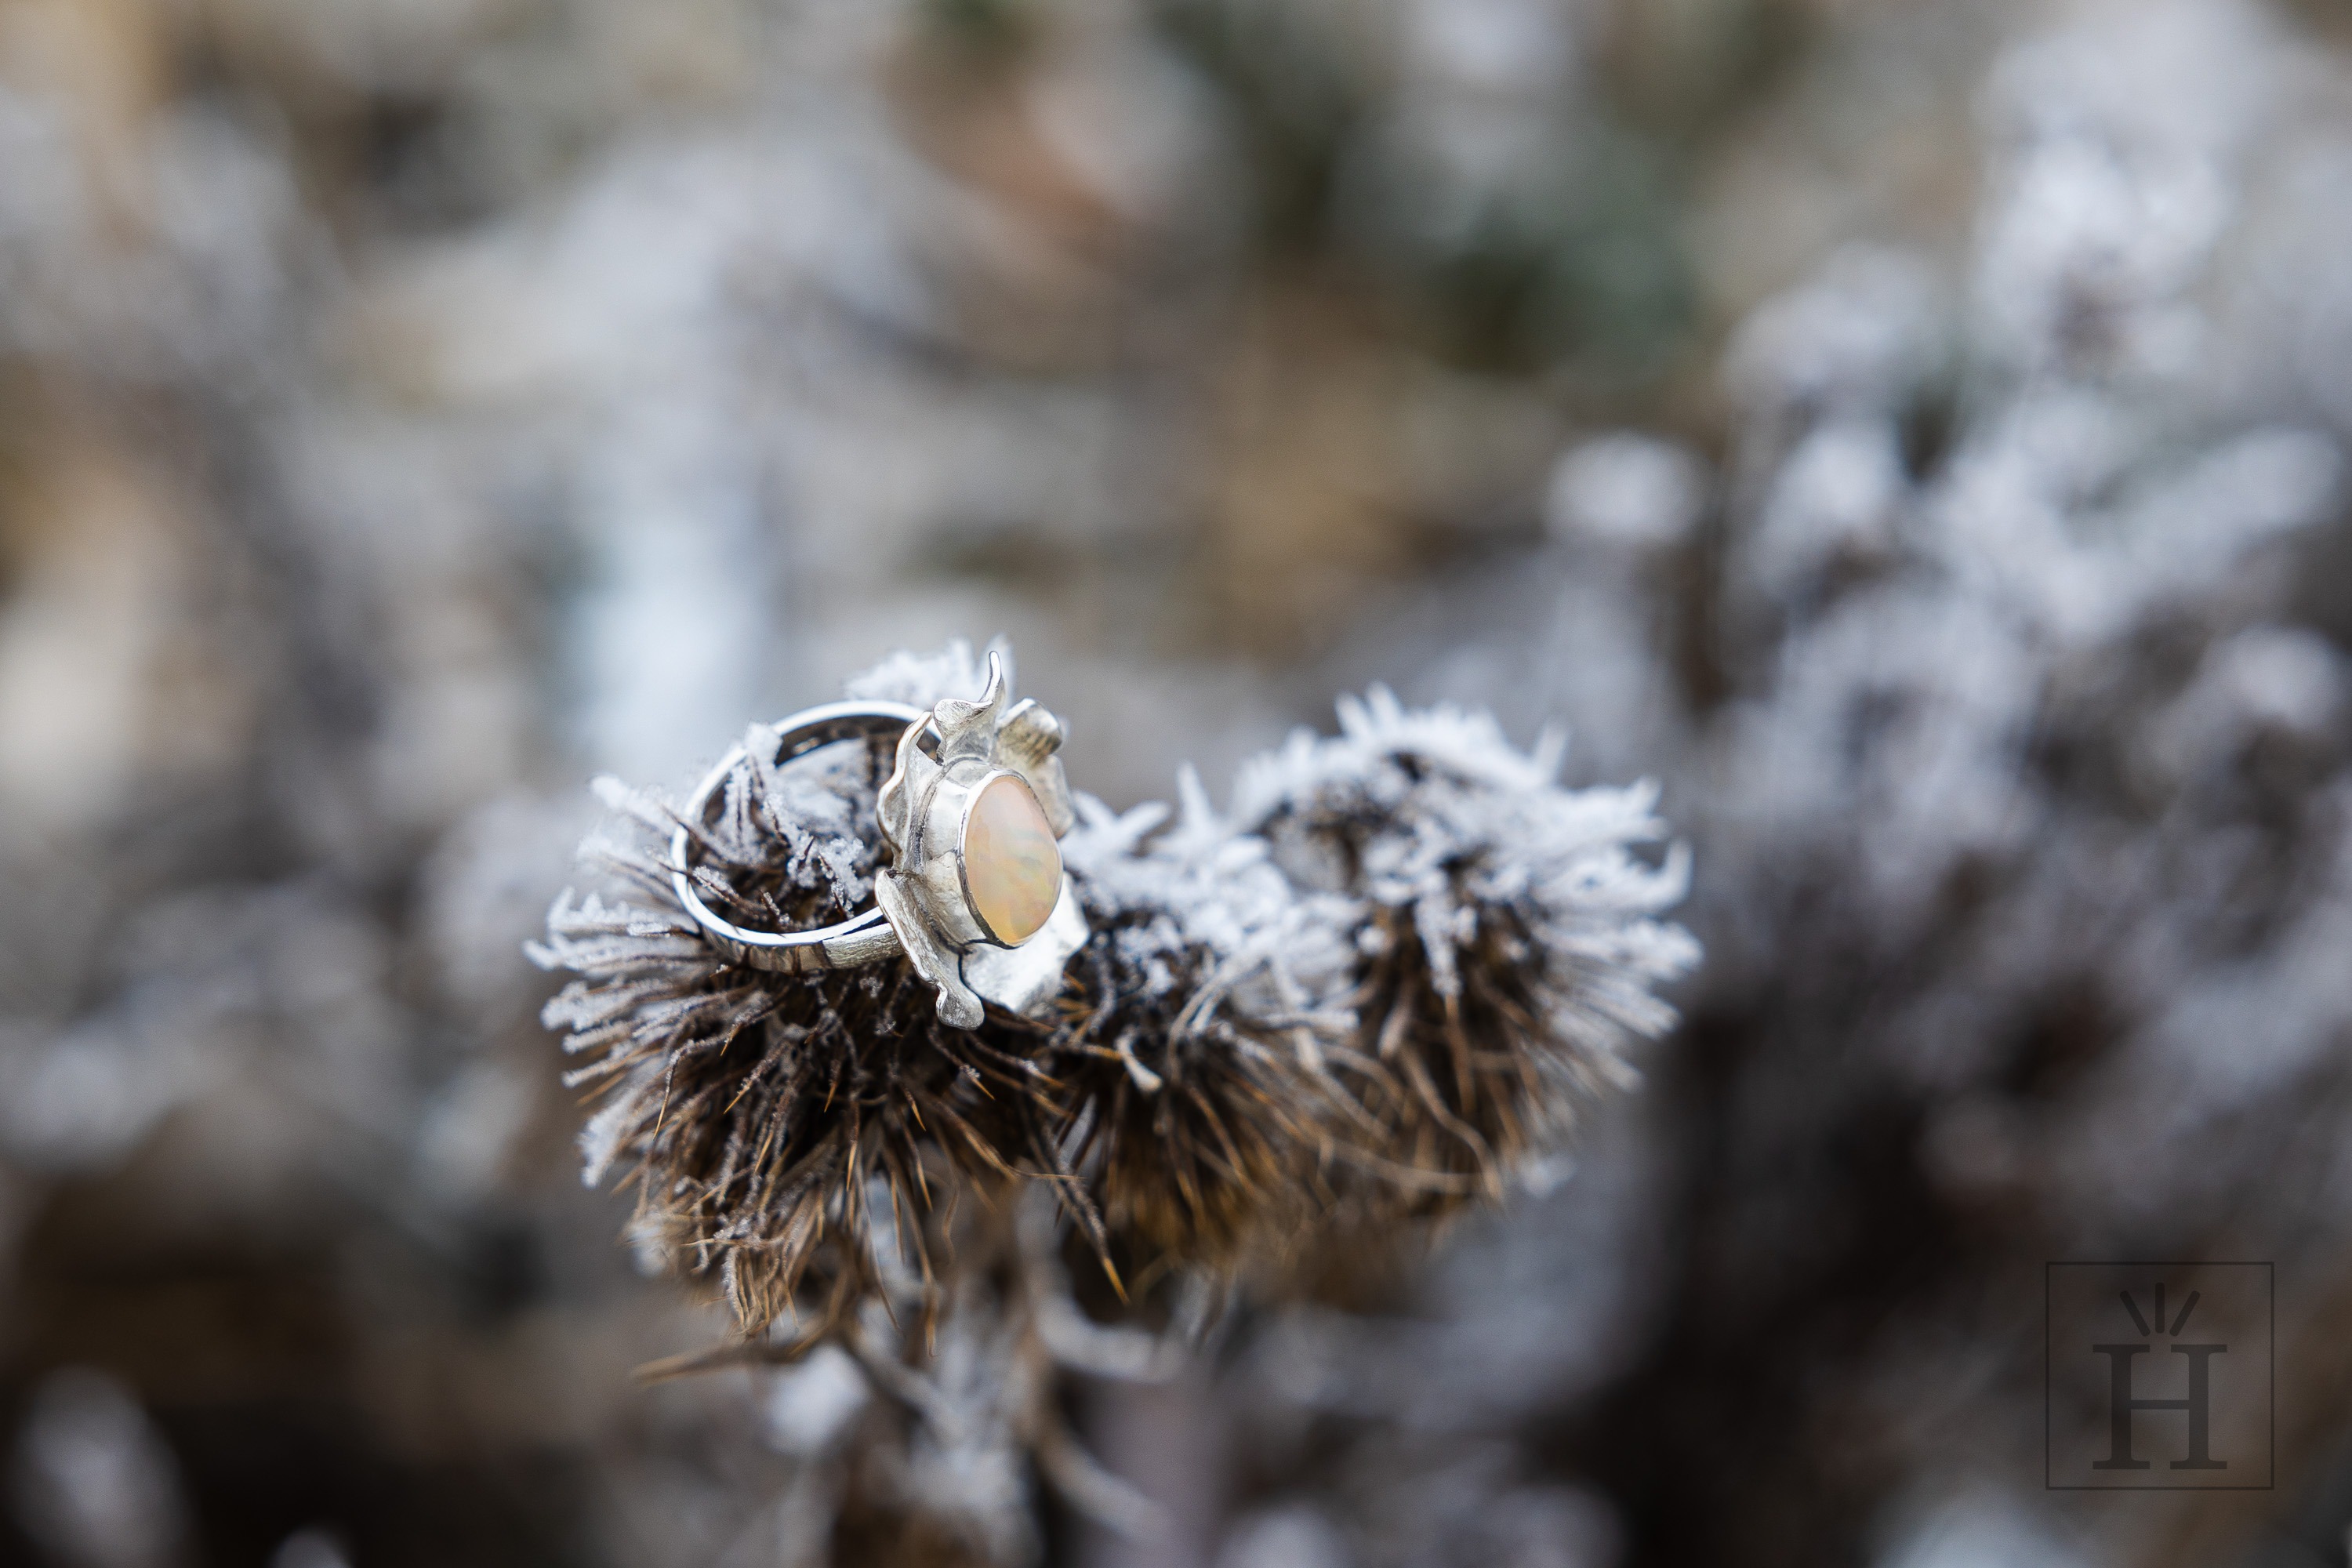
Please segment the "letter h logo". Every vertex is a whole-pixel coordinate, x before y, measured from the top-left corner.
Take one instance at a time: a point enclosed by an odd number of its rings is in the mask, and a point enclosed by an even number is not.
[[[2184,1411],[2187,1416],[2188,1456],[2170,1462],[2172,1470],[2217,1470],[2228,1468],[2228,1460],[2212,1458],[2209,1451],[2210,1430],[2210,1357],[2227,1352],[2227,1344],[2179,1342],[2179,1338],[2201,1298],[2193,1289],[2168,1328],[2165,1326],[2165,1285],[2160,1281],[2154,1286],[2152,1309],[2156,1326],[2152,1331],[2129,1292],[2119,1292],[2121,1302],[2143,1337],[2143,1342],[2093,1344],[2093,1352],[2111,1358],[2110,1453],[2092,1466],[2098,1470],[2146,1470],[2152,1461],[2133,1457],[2133,1415],[2139,1411]],[[2172,1353],[2188,1357],[2187,1397],[2179,1399],[2137,1397],[2132,1390],[2135,1359],[2153,1348],[2144,1340],[2152,1333],[2173,1336]]]
[[[2049,1385],[2047,1484],[2055,1489],[2268,1489],[2273,1468],[2271,1269],[2267,1264],[2053,1264],[2046,1270]]]

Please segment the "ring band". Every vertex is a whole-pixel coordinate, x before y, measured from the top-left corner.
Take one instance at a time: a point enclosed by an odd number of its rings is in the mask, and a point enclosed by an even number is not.
[[[692,885],[688,870],[693,825],[698,826],[712,796],[747,759],[740,743],[723,756],[685,805],[671,846],[673,891],[683,908],[718,947],[735,962],[761,969],[791,973],[862,965],[897,956],[904,948],[878,904],[835,924],[804,931],[778,932],[748,929],[727,921],[708,906]],[[808,709],[786,721],[778,728],[774,761],[781,764],[836,742],[877,735],[897,736],[930,718],[925,710],[903,704],[877,701],[842,701]]]
[[[771,931],[738,926],[714,911],[693,886],[690,855],[713,798],[748,759],[742,745],[730,749],[686,803],[671,842],[671,886],[683,910],[729,959],[750,967],[792,974],[857,966],[904,955],[938,994],[938,1015],[950,1027],[977,1028],[987,1003],[1041,1017],[1061,988],[1064,965],[1091,933],[1056,843],[1076,823],[1076,810],[1056,754],[1064,736],[1060,721],[1031,700],[1012,703],[1003,661],[992,652],[985,689],[978,700],[943,700],[929,710],[890,701],[851,700],[807,709],[774,727],[775,762],[782,764],[837,741],[895,735],[895,769],[876,797],[879,832],[891,860],[875,877],[875,906],[833,925],[803,931]]]

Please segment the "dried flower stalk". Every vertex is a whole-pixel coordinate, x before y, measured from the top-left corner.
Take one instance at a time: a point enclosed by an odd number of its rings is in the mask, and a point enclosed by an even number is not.
[[[1390,1226],[1500,1193],[1509,1172],[1563,1136],[1579,1096],[1625,1079],[1624,1045],[1673,1021],[1654,989],[1696,961],[1692,940],[1659,918],[1687,881],[1680,851],[1647,865],[1632,849],[1664,837],[1650,789],[1570,791],[1557,786],[1558,745],[1519,754],[1487,718],[1444,709],[1415,714],[1378,691],[1342,705],[1339,737],[1301,735],[1244,770],[1231,811],[1220,815],[1188,773],[1180,814],[1151,805],[1120,816],[1086,798],[1065,855],[1094,929],[1045,1024],[993,1012],[971,1032],[942,1027],[903,960],[850,973],[786,975],[728,965],[671,904],[661,844],[677,822],[659,799],[607,782],[604,793],[638,831],[588,847],[625,892],[559,901],[538,961],[581,975],[546,1010],[588,1062],[571,1079],[604,1098],[583,1139],[591,1182],[626,1161],[646,1234],[684,1273],[718,1276],[747,1334],[791,1318],[780,1355],[845,1333],[865,1304],[908,1299],[929,1322],[951,1296],[951,1273],[996,1266],[1017,1188],[1042,1182],[1121,1294],[1199,1274],[1232,1279],[1337,1228]],[[708,825],[696,873],[707,900],[750,921],[807,926],[843,917],[871,893],[873,795],[888,763],[880,747],[846,743],[777,769],[754,743]],[[857,689],[922,703],[978,689],[969,648],[928,662],[900,656]]]

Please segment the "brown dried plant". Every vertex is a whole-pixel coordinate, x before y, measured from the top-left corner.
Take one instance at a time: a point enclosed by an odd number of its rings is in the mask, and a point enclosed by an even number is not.
[[[1407,711],[1379,691],[1344,708],[1339,738],[1304,736],[1244,771],[1231,811],[1220,814],[1188,773],[1181,816],[1155,805],[1119,816],[1087,799],[1064,852],[1093,929],[1043,1022],[992,1010],[977,1030],[946,1028],[904,959],[851,972],[788,976],[730,963],[675,906],[664,844],[679,822],[656,796],[604,784],[633,834],[589,846],[625,893],[560,900],[538,961],[580,973],[546,1012],[588,1062],[571,1079],[602,1100],[583,1138],[591,1181],[623,1162],[638,1194],[640,1234],[685,1274],[719,1279],[740,1326],[765,1355],[787,1359],[845,1331],[867,1303],[911,1302],[931,1324],[956,1274],[999,1266],[1019,1189],[1043,1183],[1118,1300],[1190,1278],[1266,1278],[1303,1245],[1442,1214],[1500,1191],[1511,1172],[1563,1136],[1578,1097],[1627,1076],[1622,1045],[1672,1020],[1654,988],[1696,958],[1688,937],[1655,918],[1682,890],[1680,858],[1652,867],[1630,851],[1662,834],[1644,791],[1563,791],[1553,756],[1518,754],[1481,715]],[[885,747],[846,742],[777,768],[753,736],[709,820],[692,825],[698,889],[724,912],[750,922],[802,928],[846,916],[871,894],[874,795],[889,763]],[[936,700],[976,679],[966,649],[929,665],[902,659],[876,676],[902,699]]]

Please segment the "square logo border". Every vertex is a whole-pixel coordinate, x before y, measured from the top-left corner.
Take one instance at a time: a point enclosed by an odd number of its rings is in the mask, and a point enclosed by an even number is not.
[[[2275,1262],[2247,1259],[2147,1260],[2067,1259],[2044,1261],[2044,1489],[2051,1491],[2152,1491],[2173,1492],[2216,1491],[2252,1492],[2276,1490],[2276,1342]],[[2269,1359],[2266,1409],[2268,1420],[2267,1482],[2259,1486],[2095,1485],[2059,1484],[2051,1479],[2054,1452],[2053,1403],[2054,1382],[2053,1282],[2058,1268],[2257,1268],[2264,1270],[2268,1321]]]

